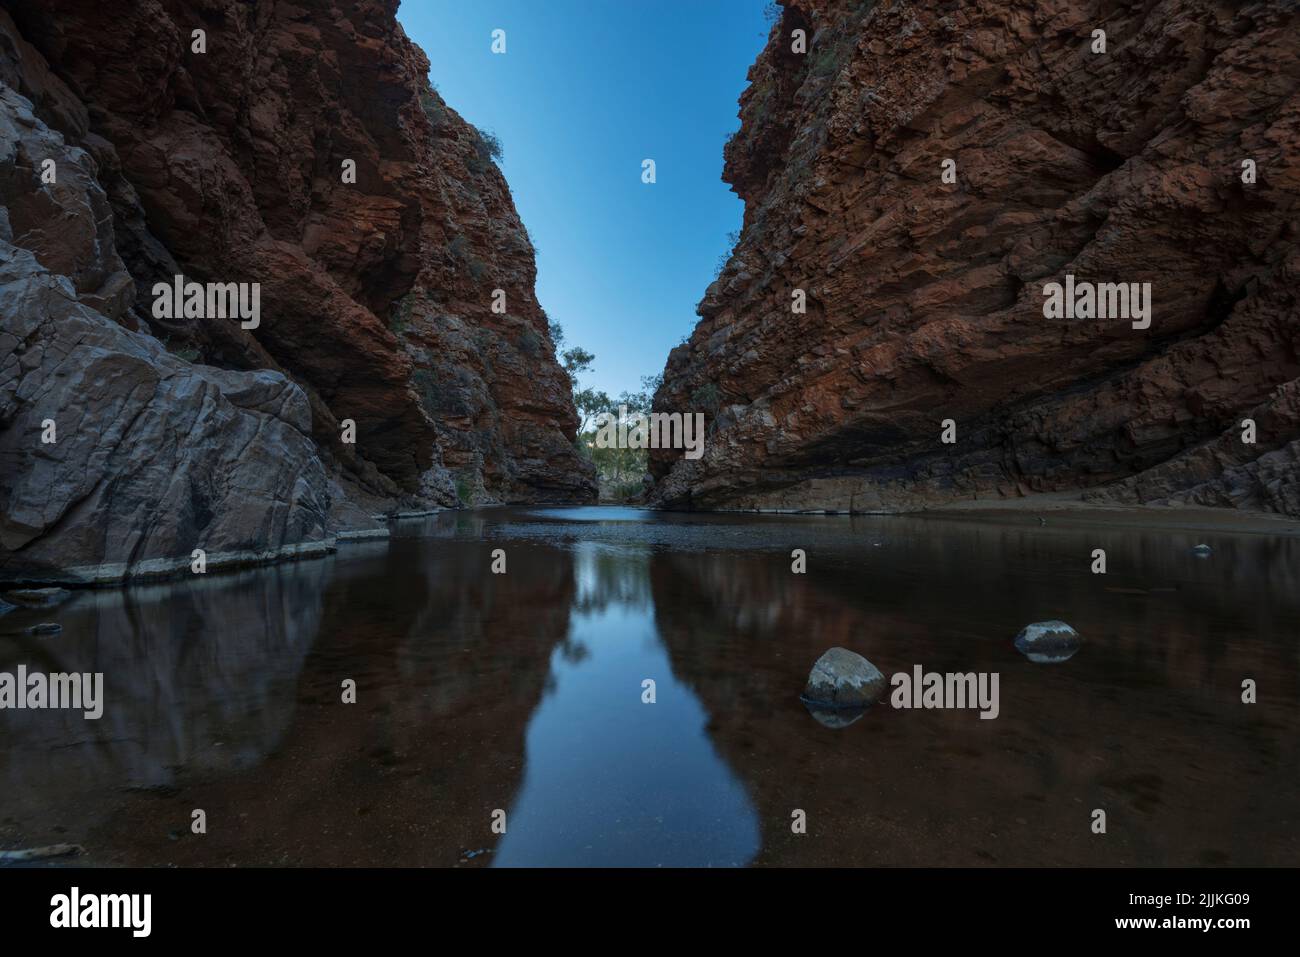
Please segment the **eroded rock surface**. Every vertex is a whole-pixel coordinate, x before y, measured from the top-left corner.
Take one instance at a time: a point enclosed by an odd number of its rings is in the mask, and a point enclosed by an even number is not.
[[[18,579],[100,582],[141,574],[161,574],[187,567],[196,547],[211,553],[214,566],[237,553],[245,560],[272,557],[277,550],[322,550],[328,546],[329,479],[310,436],[311,412],[305,393],[280,372],[224,370],[192,364],[168,352],[155,337],[119,324],[133,285],[112,245],[111,215],[88,153],[70,146],[34,115],[28,102],[9,87],[0,89],[0,191],[8,216],[0,226],[0,466],[0,576]],[[41,157],[55,157],[60,173],[57,185],[34,194],[25,188]],[[38,256],[57,263],[58,273],[40,263]]]
[[[428,83],[428,61],[396,24],[394,0],[252,6],[232,1],[116,3],[61,0],[36,5],[0,0],[0,294],[4,297],[0,347],[0,576],[94,581],[188,563],[192,547],[266,555],[327,547],[339,531],[370,527],[374,511],[500,501],[587,501],[595,497],[595,479],[572,445],[577,423],[567,377],[556,363],[547,318],[535,299],[533,249],[483,137],[444,104]],[[179,274],[195,282],[259,283],[261,324],[246,330],[235,320],[157,318],[152,287]],[[56,421],[58,442],[41,443],[41,422]],[[205,32],[206,51],[195,52],[191,31]],[[355,422],[355,445],[342,441],[346,421]],[[57,180],[43,178],[47,158],[56,161]],[[504,293],[505,311],[492,312],[495,290]],[[348,161],[356,164],[356,183],[343,182]]]
[[[730,263],[706,293],[693,337],[670,354],[656,409],[708,411],[712,425],[702,460],[652,452],[656,500],[677,506],[890,510],[1049,493],[1095,502],[1226,506],[1300,515],[1300,250],[1295,227],[1300,166],[1300,9],[1281,0],[1236,5],[1188,0],[1136,3],[988,0],[967,3],[788,1],[741,99],[742,128],[727,147],[724,177],[746,202],[744,229]],[[1070,275],[1089,282],[1152,283],[1151,327],[1138,330],[1126,319],[1046,319],[1043,288]],[[808,55],[789,53],[795,29],[807,30]],[[1106,30],[1106,53],[1091,52],[1094,29]],[[940,181],[945,159],[956,161],[956,183]],[[1241,441],[1246,417],[1258,425],[1255,444]],[[797,288],[807,293],[806,314],[790,309]],[[956,423],[956,442],[941,442],[945,418]],[[1256,166],[1257,182],[1241,181],[1246,159]]]

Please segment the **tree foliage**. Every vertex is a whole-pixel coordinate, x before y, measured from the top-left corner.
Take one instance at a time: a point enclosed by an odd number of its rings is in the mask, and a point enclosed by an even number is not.
[[[596,359],[595,355],[579,346],[565,348],[565,334],[559,324],[551,324],[551,336],[561,364],[571,379],[574,404],[579,416],[577,446],[580,453],[596,466],[601,500],[623,502],[635,499],[643,492],[643,480],[648,464],[648,450],[597,446],[597,433],[606,415],[617,419],[621,414],[629,417],[650,412],[654,395],[661,382],[662,376],[642,377],[640,390],[624,391],[614,400],[604,391],[580,385],[579,376],[590,371]]]

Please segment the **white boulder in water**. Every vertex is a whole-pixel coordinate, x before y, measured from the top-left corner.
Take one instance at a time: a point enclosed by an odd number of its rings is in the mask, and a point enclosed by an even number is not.
[[[1052,620],[1028,624],[1015,637],[1015,647],[1031,661],[1038,663],[1053,663],[1062,662],[1072,657],[1079,649],[1082,643],[1082,638],[1073,628],[1063,621]]]
[[[836,647],[827,651],[815,662],[808,678],[803,696],[804,702],[824,708],[863,708],[879,700],[886,687],[886,678],[873,664],[862,656],[843,648]]]

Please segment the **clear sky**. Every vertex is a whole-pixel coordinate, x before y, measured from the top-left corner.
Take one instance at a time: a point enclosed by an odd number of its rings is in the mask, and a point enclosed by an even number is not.
[[[739,126],[737,98],[747,84],[746,71],[766,41],[765,0],[403,0],[397,16],[410,37],[424,49],[431,61],[430,76],[448,105],[470,122],[497,135],[504,149],[502,167],[520,214],[537,248],[539,299],[552,321],[563,326],[568,344],[582,346],[597,355],[593,370],[580,380],[612,395],[639,388],[641,377],[661,373],[668,352],[694,328],[696,306],[713,277],[729,233],[739,229],[743,206],[720,177],[725,137]],[[656,160],[657,183],[642,184],[642,160]],[[506,54],[491,53],[491,32],[506,30]]]

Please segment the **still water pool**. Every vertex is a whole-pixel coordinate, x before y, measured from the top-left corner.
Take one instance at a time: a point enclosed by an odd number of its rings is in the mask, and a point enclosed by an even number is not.
[[[62,711],[0,711],[0,849],[75,842],[89,865],[587,865],[1300,865],[1300,537],[1142,528],[1076,520],[674,515],[621,508],[459,511],[395,524],[393,539],[344,546],[333,557],[175,583],[80,593],[51,611],[18,611],[0,619],[0,670],[104,672],[105,716],[96,722]],[[886,702],[839,730],[817,722],[798,698],[814,660],[833,645],[861,652],[884,672],[998,672],[999,717],[980,721],[977,711],[895,710]],[[1070,661],[1038,665],[1016,651],[1012,639],[1026,623],[1064,619],[1087,643]],[[58,621],[63,633],[43,638],[20,633],[35,621]],[[1093,548],[1107,550],[1107,574],[1091,573]],[[790,572],[794,548],[807,552],[807,574]],[[1258,704],[1242,704],[1242,681],[1257,682]],[[206,812],[207,834],[190,832],[195,808]],[[1093,810],[1106,810],[1106,834],[1092,833]],[[492,574],[494,549],[505,549],[506,574]],[[356,682],[356,704],[341,701],[347,679]],[[796,810],[806,815],[806,834],[791,829]]]

